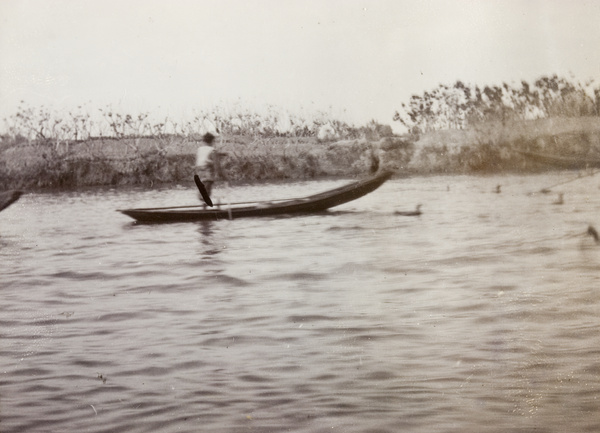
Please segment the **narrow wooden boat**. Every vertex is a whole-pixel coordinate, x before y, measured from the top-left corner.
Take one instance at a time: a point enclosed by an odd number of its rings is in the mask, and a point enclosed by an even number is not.
[[[575,169],[596,168],[600,167],[600,159],[590,158],[582,156],[564,156],[547,154],[525,151],[517,151],[521,154],[536,162],[560,168],[569,169]]]
[[[230,219],[246,217],[257,217],[292,214],[320,212],[339,205],[352,201],[372,192],[378,188],[391,177],[393,173],[385,171],[370,178],[350,183],[341,187],[305,197],[299,198],[243,203],[233,203],[225,205],[220,205],[210,208],[201,205],[153,208],[124,209],[119,211],[139,222],[156,223]]]
[[[15,191],[11,190],[10,191],[6,191],[0,192],[0,211],[6,208],[19,199],[23,192],[19,191]]]

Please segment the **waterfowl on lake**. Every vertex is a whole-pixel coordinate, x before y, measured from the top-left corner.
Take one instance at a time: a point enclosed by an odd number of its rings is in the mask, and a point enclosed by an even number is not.
[[[420,209],[422,205],[420,204],[419,204],[415,207],[417,208],[413,211],[397,211],[396,210],[395,215],[408,216],[418,216],[422,214],[421,210]]]
[[[495,193],[501,193],[501,185],[497,185],[495,191]]]
[[[588,226],[587,234],[591,235],[594,239],[597,244],[600,243],[600,238],[598,233],[595,228],[591,225]]]
[[[11,191],[0,192],[0,211],[6,208],[19,199],[23,192],[19,191],[15,191],[11,190]]]
[[[558,199],[554,202],[552,203],[556,205],[560,205],[564,204],[564,199],[563,201],[564,193],[559,193]]]

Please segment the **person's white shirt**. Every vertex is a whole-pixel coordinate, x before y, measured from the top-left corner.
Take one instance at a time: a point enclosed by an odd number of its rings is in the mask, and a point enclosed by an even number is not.
[[[207,145],[203,145],[198,147],[196,155],[196,166],[202,169],[206,169],[210,168],[211,160],[211,155],[215,148]]]

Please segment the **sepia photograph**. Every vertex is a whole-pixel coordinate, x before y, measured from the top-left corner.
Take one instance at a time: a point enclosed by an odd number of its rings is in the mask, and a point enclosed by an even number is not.
[[[554,433],[599,433],[600,427],[600,0],[0,0],[0,433],[242,433]]]

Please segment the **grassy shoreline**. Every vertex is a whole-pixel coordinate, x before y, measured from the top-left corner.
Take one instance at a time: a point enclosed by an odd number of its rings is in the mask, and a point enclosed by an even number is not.
[[[192,183],[197,144],[182,136],[161,137],[92,139],[58,147],[41,143],[23,143],[11,146],[3,146],[0,155],[0,182],[6,189],[73,188],[105,185],[109,186],[136,185],[151,187],[159,184],[182,183]],[[273,179],[303,179],[334,176],[359,177],[368,174],[371,164],[372,147],[381,148],[400,155],[385,163],[382,167],[396,169],[392,164],[396,161],[409,161],[411,144],[399,138],[390,137],[382,140],[372,141],[364,139],[322,142],[312,138],[257,138],[242,136],[221,136],[216,149],[222,154],[221,163],[224,180],[235,181],[247,181]]]
[[[557,155],[597,159],[600,154],[600,116],[588,117],[557,117],[524,121],[498,122],[486,122],[470,128],[433,131],[414,139],[415,153],[408,168],[420,173],[445,174],[490,174],[506,172],[511,173],[537,173],[557,168],[535,162],[523,156],[519,151],[529,151]]]
[[[561,155],[598,156],[600,152],[600,117],[584,117],[580,118],[557,118],[501,123],[488,122],[468,129],[434,131],[418,136],[374,136],[343,140],[320,140],[315,137],[274,137],[270,138],[222,134],[216,149],[223,153],[222,168],[225,179],[232,181],[247,181],[271,179],[301,179],[327,177],[361,177],[367,175],[372,167],[374,152],[379,155],[380,168],[395,170],[400,175],[449,174],[488,174],[506,172],[535,173],[552,168],[525,159],[517,150],[529,150]],[[192,184],[193,169],[196,144],[183,135],[159,135],[154,137],[94,138],[76,142],[20,141],[3,137],[0,143],[0,183],[3,189],[73,188],[95,186],[139,185],[146,187],[174,183]]]

